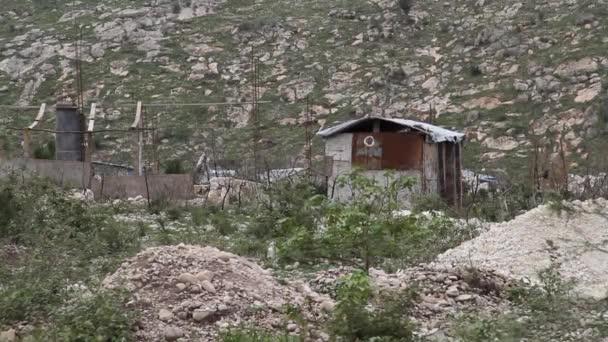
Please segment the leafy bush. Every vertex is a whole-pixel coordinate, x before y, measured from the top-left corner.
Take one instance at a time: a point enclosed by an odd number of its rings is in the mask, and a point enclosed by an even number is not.
[[[476,64],[472,64],[474,65],[470,65],[469,70],[469,74],[474,77],[477,77],[483,75],[483,72],[480,66]]]
[[[223,342],[297,342],[303,340],[300,338],[295,336],[291,336],[286,334],[280,335],[268,333],[260,330],[250,328],[250,329],[231,330],[226,332],[223,332],[220,336],[220,340]]]
[[[412,203],[412,212],[417,213],[428,211],[433,211],[450,212],[451,209],[447,202],[438,194],[427,194],[423,195],[419,195],[414,197]]]
[[[47,182],[35,179],[23,181],[12,180],[0,182],[0,201],[2,214],[0,220],[0,245],[15,244],[20,252],[4,259],[0,264],[0,325],[6,325],[25,320],[32,322],[42,321],[49,326],[42,329],[40,340],[120,340],[130,334],[125,326],[131,324],[118,317],[110,318],[117,314],[124,315],[127,311],[105,295],[92,302],[82,301],[80,297],[74,298],[70,289],[77,283],[89,289],[99,286],[100,278],[117,267],[123,258],[139,248],[138,232],[112,219],[112,208],[91,210],[88,203],[70,199]],[[77,308],[77,313],[69,317],[63,310],[69,307]],[[88,337],[78,338],[90,330]],[[88,305],[86,309],[79,309],[81,305]]]
[[[167,161],[164,166],[164,170],[165,174],[182,174],[186,173],[185,169],[181,160],[177,159],[173,159]]]
[[[182,213],[182,209],[176,206],[171,206],[167,211],[167,216],[169,220],[174,221],[178,221],[181,217]]]
[[[34,149],[33,154],[34,158],[39,159],[44,159],[51,160],[55,159],[55,141],[53,140],[49,140],[45,145],[39,146]]]
[[[179,14],[181,11],[181,6],[179,0],[174,0],[172,4],[172,13],[175,14]]]
[[[506,315],[495,318],[488,318],[478,317],[474,315],[464,315],[460,320],[456,330],[456,334],[458,338],[463,341],[472,342],[503,341],[519,341],[525,336],[524,331],[524,327],[522,323],[518,322],[517,317],[510,315]]]
[[[414,0],[398,0],[399,6],[403,11],[405,14],[409,14],[414,5]]]
[[[354,195],[350,202],[329,202],[324,196],[312,195],[306,199],[297,196],[302,192],[289,191],[282,197],[292,199],[280,204],[291,203],[285,210],[266,212],[260,210],[258,224],[266,229],[274,229],[268,236],[276,241],[280,261],[287,262],[301,261],[308,262],[324,259],[342,262],[353,263],[364,270],[374,265],[391,265],[400,267],[430,260],[438,254],[470,237],[469,232],[454,229],[452,222],[447,218],[439,215],[398,217],[394,214],[401,204],[400,195],[412,187],[413,181],[408,178],[396,177],[391,173],[386,174],[388,186],[382,186],[372,179],[366,177],[359,171],[355,171],[339,180],[340,186],[350,186]]]
[[[125,294],[110,292],[101,292],[80,298],[72,304],[53,313],[55,325],[49,329],[38,334],[37,338],[41,340],[84,341],[135,341],[134,328],[136,316],[133,311],[125,310],[124,304],[127,298]]]
[[[602,313],[605,309],[605,304],[601,304],[602,308],[595,308],[582,301],[575,301],[571,295],[572,283],[563,280],[558,271],[557,263],[551,266],[539,272],[539,284],[531,286],[523,283],[507,289],[507,297],[513,304],[511,312],[494,316],[468,314],[460,317],[455,328],[456,337],[464,341],[519,341],[523,340],[532,341],[553,341],[558,340],[575,332],[586,331],[585,341],[596,341],[600,337],[606,336],[606,331],[601,328],[606,325],[603,319],[580,320],[577,316],[594,309]]]
[[[373,298],[373,293],[369,278],[363,271],[355,271],[340,282],[338,289],[338,300],[330,326],[332,333],[336,336],[349,341],[362,341],[382,339],[386,341],[390,340],[401,341],[414,341],[413,324],[407,319],[413,306],[412,301],[416,296],[415,292],[405,292],[395,295],[387,295],[380,299],[381,305],[377,305],[373,311],[368,305]]]

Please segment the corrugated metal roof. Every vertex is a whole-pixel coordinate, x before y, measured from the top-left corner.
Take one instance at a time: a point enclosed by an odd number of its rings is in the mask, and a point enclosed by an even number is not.
[[[411,128],[428,134],[434,142],[438,143],[445,142],[461,142],[464,138],[464,134],[446,129],[430,124],[422,122],[410,120],[394,118],[388,118],[371,116],[367,116],[362,118],[348,121],[333,127],[322,129],[316,133],[325,138],[341,133],[356,125],[366,121],[378,120],[397,124],[402,126],[405,128]]]

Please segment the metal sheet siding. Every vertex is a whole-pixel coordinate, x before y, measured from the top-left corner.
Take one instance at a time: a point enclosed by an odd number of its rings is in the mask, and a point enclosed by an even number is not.
[[[353,166],[359,167],[368,170],[381,170],[384,151],[383,135],[380,133],[354,133],[352,140],[352,160]],[[370,136],[374,138],[374,146],[369,147],[365,145],[364,140]]]
[[[413,133],[384,133],[354,133],[352,142],[353,146],[352,157],[353,165],[368,170],[417,170],[421,171],[423,168],[423,151],[424,135]],[[373,137],[375,141],[374,146],[370,147],[365,145],[364,141],[369,136]]]

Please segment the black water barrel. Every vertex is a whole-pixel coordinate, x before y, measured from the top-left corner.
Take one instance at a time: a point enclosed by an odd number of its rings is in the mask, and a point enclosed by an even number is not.
[[[56,154],[55,156],[56,160],[84,161],[84,137],[83,133],[58,133],[61,132],[82,132],[84,129],[84,118],[79,111],[77,107],[70,104],[58,104],[56,107],[56,131],[58,132],[56,135]]]

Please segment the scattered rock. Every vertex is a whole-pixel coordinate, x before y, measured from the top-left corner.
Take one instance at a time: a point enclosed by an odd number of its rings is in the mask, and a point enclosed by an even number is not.
[[[583,103],[588,102],[596,98],[600,93],[602,89],[602,84],[600,83],[596,83],[587,88],[584,88],[578,91],[575,100],[575,102],[579,103]]]
[[[5,331],[0,332],[0,342],[12,342],[17,340],[16,330],[14,329],[10,329]]]
[[[215,288],[211,282],[207,280],[203,280],[200,285],[206,291],[214,294],[217,292]]]
[[[473,295],[467,294],[460,294],[462,295],[458,295],[455,299],[456,302],[466,302],[474,299]]]
[[[173,319],[174,316],[172,312],[168,310],[164,309],[161,309],[158,316],[160,320],[165,322],[170,320]]]
[[[182,337],[184,337],[185,333],[184,332],[181,328],[173,326],[170,326],[164,329],[163,335],[167,341],[175,341]]]
[[[183,273],[179,275],[178,280],[179,281],[182,283],[189,284],[194,284],[198,283],[198,278],[194,275],[190,273]]]
[[[597,62],[591,58],[587,57],[581,59],[577,61],[572,61],[564,63],[559,65],[555,71],[554,74],[560,77],[565,78],[576,76],[583,73],[589,73],[596,72],[599,67]]]
[[[210,310],[196,309],[198,310],[194,310],[192,314],[193,320],[198,321],[196,322],[201,322],[205,320],[215,312]]]
[[[453,285],[455,286],[450,286],[446,292],[446,295],[450,297],[457,297],[459,294],[460,293],[457,286]]]
[[[582,13],[577,15],[576,20],[575,22],[577,26],[584,26],[584,25],[593,23],[596,19],[594,15],[589,13]]]

